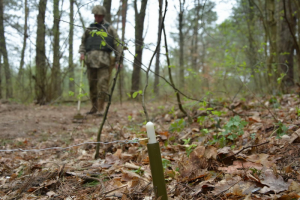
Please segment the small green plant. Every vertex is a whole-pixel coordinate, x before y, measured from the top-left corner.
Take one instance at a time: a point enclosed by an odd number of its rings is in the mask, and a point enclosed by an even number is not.
[[[185,128],[186,124],[186,123],[184,119],[178,119],[170,125],[169,130],[171,132],[176,132],[174,131],[179,132],[181,131]]]
[[[171,161],[166,159],[162,158],[162,163],[164,171],[169,167],[171,166]]]
[[[282,122],[278,122],[276,125],[278,126],[278,128],[276,132],[277,134],[277,138],[281,138],[282,136],[287,134],[288,129]]]
[[[189,156],[192,152],[197,146],[196,144],[192,144],[193,145],[189,145],[187,148],[186,146],[186,151],[188,158]],[[188,145],[190,143],[191,139],[192,138],[187,138],[189,139],[183,139],[184,143],[184,145]]]
[[[250,136],[250,137],[253,141],[256,137],[256,133],[251,133]]]
[[[144,172],[141,168],[140,166],[139,169],[135,170],[132,171],[136,173],[139,175],[143,175]]]
[[[211,145],[217,143],[222,147],[229,143],[233,143],[238,137],[244,134],[243,128],[247,125],[247,122],[242,120],[239,116],[234,116],[236,117],[232,117],[227,124],[225,124],[223,128],[225,129],[224,131],[218,134],[213,136],[213,139],[209,141],[210,146]]]
[[[272,97],[269,99],[269,103],[271,104],[273,108],[279,108],[280,106],[280,104],[276,97],[272,96],[274,97]]]
[[[201,135],[204,136],[206,136],[209,132],[209,130],[207,129],[202,129],[201,131]]]
[[[261,174],[261,170],[259,170],[255,168],[249,168],[249,170],[251,170],[253,175],[255,175],[259,176]]]
[[[128,115],[128,121],[132,121],[132,116],[130,115]]]
[[[300,108],[296,108],[297,115],[299,118],[300,114]]]
[[[186,149],[187,156],[189,157],[189,156],[197,146],[196,144],[193,144],[188,147]]]
[[[23,166],[20,171],[19,171],[17,176],[18,178],[22,176],[24,173],[24,166]]]
[[[183,139],[184,143],[184,145],[190,144],[189,143],[191,139],[192,138],[187,138],[189,139]]]
[[[93,187],[98,185],[100,183],[97,181],[91,181],[93,182],[88,182],[83,185],[86,187]]]
[[[204,125],[204,123],[206,120],[210,120],[211,122],[215,122],[216,124],[214,125],[218,128],[220,128],[220,118],[219,118],[221,115],[226,113],[226,112],[214,110],[212,107],[208,107],[208,103],[205,101],[199,103],[200,108],[198,110],[202,111],[206,111],[206,116],[199,116],[197,119],[197,123],[198,121],[199,125]]]

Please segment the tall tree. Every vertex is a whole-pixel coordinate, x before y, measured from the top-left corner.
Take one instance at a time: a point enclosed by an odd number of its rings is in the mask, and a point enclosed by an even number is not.
[[[158,97],[159,93],[159,86],[158,88],[159,82],[159,76],[158,76],[160,72],[160,66],[159,68],[160,60],[160,45],[157,50],[156,58],[155,69],[155,73],[156,75],[154,81],[154,92]],[[162,14],[162,8],[163,0],[158,0],[159,5],[159,9],[158,14],[159,14],[158,21],[158,40],[159,40],[159,36],[161,28]],[[157,44],[160,42],[158,41],[157,40]]]
[[[6,87],[6,98],[12,98],[13,91],[12,86],[11,75],[9,63],[8,59],[8,55],[6,45],[4,26],[4,4],[3,0],[0,0],[0,54],[1,52],[0,57],[2,54],[3,58],[3,65],[5,73]]]
[[[53,44],[53,64],[51,72],[51,99],[53,99],[58,98],[58,97],[61,93],[61,82],[60,63],[60,46],[59,44],[60,40],[59,23],[60,19],[59,6],[59,0],[54,0],[53,3],[53,33],[54,37]]]
[[[46,10],[47,0],[40,0],[39,3],[39,8],[38,6],[39,12],[37,18],[37,27],[36,48],[36,68],[35,85],[36,99],[38,104],[42,105],[46,103],[47,101],[47,87],[46,89],[47,84],[46,80],[47,70],[45,48],[45,14]]]
[[[103,5],[106,9],[106,14],[105,18],[110,24],[111,22],[111,6],[112,0],[104,0]]]
[[[184,42],[183,27],[184,13],[185,7],[184,9],[185,1],[186,0],[179,0],[179,20],[178,31],[179,29],[179,66],[179,85],[181,88],[184,87],[184,53],[183,55],[184,49]]]
[[[71,81],[70,78],[74,78],[75,74],[74,71],[73,54],[73,44],[74,26],[74,7],[74,0],[70,0],[70,10],[69,19],[70,23],[69,30],[69,61],[68,59],[69,65],[68,69],[69,73],[69,90],[74,92],[75,90],[75,86],[74,81]]]
[[[194,18],[192,22],[192,26],[193,32],[191,43],[191,57],[193,70],[196,72],[199,70],[198,63],[198,36],[200,15],[200,11],[201,7],[200,2],[199,0],[195,0],[194,3],[195,9]]]
[[[2,56],[0,53],[0,99],[2,99]]]
[[[146,13],[147,1],[148,0],[141,0],[141,3],[140,12],[138,12],[137,0],[134,0],[135,20],[135,54],[133,66],[132,80],[131,83],[132,83],[131,88],[131,93],[132,93],[139,90],[140,88],[140,75],[142,63],[142,57],[144,41],[143,35],[144,25],[144,21]]]
[[[28,35],[27,31],[28,29],[28,17],[29,13],[28,2],[29,1],[25,0],[24,5],[25,11],[24,26],[23,41],[23,45],[21,53],[21,58],[19,67],[18,78],[20,84],[23,88],[23,75],[24,59],[26,47],[26,44]]]
[[[255,43],[256,43],[254,38],[255,36],[255,31],[254,33],[255,27],[255,20],[256,20],[254,11],[254,5],[252,1],[253,0],[248,0],[248,2],[246,2],[246,1],[242,3],[244,12],[245,14],[246,23],[247,27],[245,36],[246,36],[249,48],[245,48],[247,49],[245,51],[248,58],[249,59],[247,59],[250,66],[251,74],[254,78],[254,81],[256,88],[260,88],[258,83],[257,76],[255,72],[255,69],[257,61],[257,53],[256,55],[257,50],[255,47]]]
[[[283,12],[283,19],[285,20],[281,20],[280,27],[280,38],[278,50],[279,56],[279,63],[280,69],[282,73],[286,73],[286,75],[283,79],[283,83],[284,87],[283,90],[287,91],[287,87],[288,88],[294,85],[294,51],[296,43],[295,44],[293,39],[296,28],[296,20],[295,15],[291,14],[293,13],[291,6],[292,8],[292,0],[283,0],[285,1],[280,1],[280,8]]]
[[[121,3],[122,1],[122,10],[121,8],[122,16],[122,36],[121,40],[124,46],[125,35],[126,25],[127,12],[127,8],[128,0],[120,0]],[[118,85],[120,97],[120,101],[122,104],[122,100],[124,85],[125,85],[124,76],[124,68],[121,68],[120,71],[119,76],[119,80]],[[122,56],[120,62],[124,67],[123,62],[124,60]]]

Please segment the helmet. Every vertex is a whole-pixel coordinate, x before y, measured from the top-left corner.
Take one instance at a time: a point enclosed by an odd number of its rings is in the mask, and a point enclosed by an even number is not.
[[[106,13],[106,11],[105,7],[99,5],[95,5],[97,6],[94,6],[92,10],[92,14],[103,15],[107,14]]]

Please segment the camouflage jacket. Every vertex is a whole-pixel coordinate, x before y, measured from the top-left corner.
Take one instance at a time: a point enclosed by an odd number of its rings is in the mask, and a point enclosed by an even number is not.
[[[79,53],[84,54],[85,56],[85,61],[88,66],[94,68],[98,68],[106,66],[111,66],[111,53],[106,51],[97,50],[93,50],[86,52],[85,44],[88,37],[90,37],[90,33],[91,29],[87,28],[87,29],[82,36],[80,48],[79,46]],[[120,57],[122,49],[122,46],[118,43],[119,39],[117,32],[111,25],[108,28],[107,33],[112,36],[114,37],[114,50],[116,59],[114,60],[118,61]],[[101,22],[104,23],[108,23],[105,21]]]

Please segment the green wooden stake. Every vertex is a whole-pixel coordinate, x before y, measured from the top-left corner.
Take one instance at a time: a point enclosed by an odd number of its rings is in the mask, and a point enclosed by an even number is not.
[[[154,128],[154,126],[152,122],[148,122],[146,125],[148,138],[149,138],[147,146],[150,163],[151,172],[153,181],[153,186],[156,199],[160,197],[161,197],[161,200],[168,200],[165,181],[161,155],[159,144],[156,140]]]

